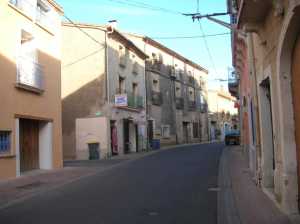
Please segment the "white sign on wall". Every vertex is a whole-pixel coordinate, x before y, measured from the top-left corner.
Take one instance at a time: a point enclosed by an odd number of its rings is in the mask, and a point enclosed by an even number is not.
[[[122,107],[127,107],[128,105],[127,94],[117,94],[119,95],[115,95],[115,106]]]

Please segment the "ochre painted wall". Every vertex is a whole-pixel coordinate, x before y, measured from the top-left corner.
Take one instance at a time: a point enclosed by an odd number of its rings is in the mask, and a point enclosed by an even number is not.
[[[0,25],[3,31],[0,44],[0,71],[1,75],[0,90],[0,130],[10,130],[12,133],[12,141],[11,150],[9,153],[10,159],[0,154],[0,178],[12,177],[16,176],[16,159],[14,158],[16,145],[15,139],[16,135],[15,131],[15,119],[18,115],[43,119],[48,120],[53,122],[53,167],[56,168],[62,167],[61,111],[61,86],[60,69],[61,65],[60,60],[60,40],[61,36],[60,29],[61,17],[57,14],[53,21],[53,29],[47,31],[42,27],[36,24],[33,19],[29,18],[13,7],[5,0],[0,0]],[[45,80],[45,92],[38,94],[15,87],[17,75],[17,60],[20,53],[21,35],[22,29],[30,33],[35,37],[38,56],[38,62],[43,68]]]

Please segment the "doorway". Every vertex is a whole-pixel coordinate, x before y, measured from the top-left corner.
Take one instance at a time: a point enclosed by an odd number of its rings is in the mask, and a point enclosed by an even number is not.
[[[188,122],[183,122],[183,141],[184,143],[188,143],[189,142],[188,127]]]
[[[272,104],[271,87],[270,78],[268,77],[260,83],[260,99],[261,103],[260,108],[261,108],[262,136],[262,160],[263,164],[262,166],[263,172],[263,176],[262,181],[264,187],[270,189],[273,193],[274,185],[274,175],[276,167],[274,147],[273,136],[273,123]]]
[[[25,119],[20,119],[19,127],[19,131],[20,153],[20,171],[23,172],[39,169],[39,121],[35,120]]]
[[[298,38],[295,45],[293,54],[292,59],[292,79],[291,86],[292,84],[293,105],[294,112],[295,126],[295,133],[296,147],[297,159],[298,179],[298,194],[300,194],[300,98],[299,100],[300,94],[300,88],[299,90],[300,82],[300,37],[298,37]],[[298,205],[300,211],[300,197],[298,197]]]
[[[131,122],[127,119],[124,119],[123,122],[123,136],[124,140],[123,138],[124,146],[124,152],[125,154],[130,153],[130,142],[129,127],[129,122]]]
[[[111,142],[111,152],[112,156],[118,155],[118,137],[117,132],[116,121],[111,120],[110,122],[110,126]]]
[[[148,137],[149,145],[152,149],[152,144],[154,137],[154,130],[153,132],[154,127],[153,120],[148,120],[148,128],[147,133],[148,131]]]

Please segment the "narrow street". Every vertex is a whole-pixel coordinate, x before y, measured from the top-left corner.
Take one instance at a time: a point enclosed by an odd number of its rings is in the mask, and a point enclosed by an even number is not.
[[[72,183],[55,190],[34,197],[30,199],[0,211],[0,219],[2,224],[43,224],[64,223],[107,224],[120,223],[124,224],[141,223],[185,224],[192,223],[217,223],[217,192],[210,188],[217,188],[218,174],[218,165],[223,146],[219,144],[188,146],[172,149],[153,154],[112,169]]]

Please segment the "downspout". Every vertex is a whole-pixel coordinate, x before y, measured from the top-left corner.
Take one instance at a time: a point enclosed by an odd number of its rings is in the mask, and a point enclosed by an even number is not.
[[[257,177],[257,183],[260,187],[261,185],[262,176],[261,169],[261,165],[260,167],[262,155],[261,149],[260,130],[260,124],[259,119],[260,121],[258,106],[258,94],[257,79],[256,66],[254,46],[253,38],[253,34],[251,33],[249,33],[250,45],[250,52],[251,52],[250,56],[251,65],[253,73],[255,86],[255,101],[256,123],[256,144],[257,160],[256,169],[258,170]]]
[[[106,100],[109,106],[110,100],[110,91],[109,93],[110,89],[109,84],[108,67],[108,33],[109,32],[105,31],[105,66],[106,82]]]
[[[146,144],[146,149],[149,150],[150,148],[149,136],[148,121],[151,118],[147,117],[149,116],[148,103],[148,86],[147,71],[146,67],[147,65],[146,63],[147,57],[144,61],[144,66],[145,64],[144,68],[145,84],[145,102],[146,124],[147,129],[146,142],[147,146]],[[144,44],[144,52],[146,55],[146,42],[144,41],[143,40]]]

